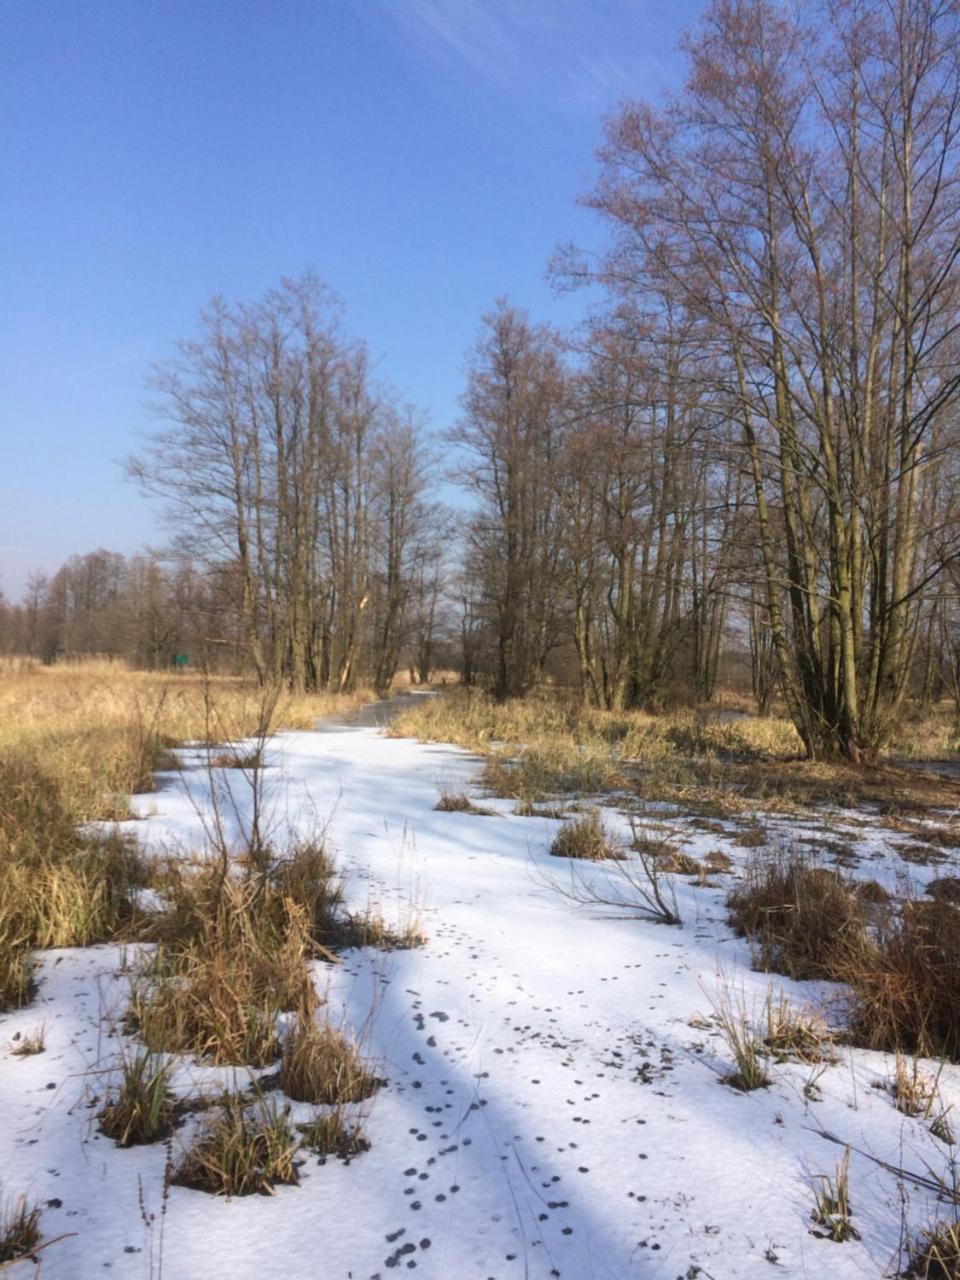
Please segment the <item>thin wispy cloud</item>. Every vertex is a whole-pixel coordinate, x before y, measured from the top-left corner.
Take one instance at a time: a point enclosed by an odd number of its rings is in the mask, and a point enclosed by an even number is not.
[[[663,47],[662,31],[678,32],[678,21],[693,17],[700,6],[695,0],[668,3],[663,0],[401,0],[387,9],[397,27],[422,57],[433,61],[475,88],[521,98],[542,98],[562,109],[593,112],[628,94],[645,92],[652,81],[661,81],[665,69],[653,46]]]

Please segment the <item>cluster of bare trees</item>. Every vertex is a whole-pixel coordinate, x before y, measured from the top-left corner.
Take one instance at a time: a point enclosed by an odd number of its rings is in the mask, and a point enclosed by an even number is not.
[[[8,604],[0,595],[0,653],[24,655],[44,662],[94,655],[121,658],[140,668],[158,669],[169,665],[174,655],[182,652],[211,665],[236,667],[246,659],[229,602],[229,593],[216,575],[202,574],[189,562],[166,563],[151,555],[127,557],[101,549],[90,554],[73,556],[52,575],[32,574],[21,602]]]
[[[505,308],[489,319],[471,371],[459,441],[472,453],[483,509],[472,530],[473,618],[485,616],[496,640],[495,686],[505,695],[530,686],[564,633],[574,640],[583,694],[609,706],[649,702],[680,660],[696,695],[710,696],[724,623],[732,610],[749,632],[755,692],[767,706],[775,678],[809,754],[870,758],[890,733],[922,656],[922,683],[942,680],[956,622],[958,388],[960,384],[960,7],[952,0],[826,0],[794,10],[773,0],[715,0],[687,47],[688,81],[663,109],[628,103],[608,124],[600,181],[589,199],[613,229],[613,246],[600,262],[561,261],[560,272],[606,285],[611,304],[562,373],[557,345]]]
[[[462,565],[451,574],[451,516],[429,501],[428,449],[414,414],[374,382],[365,346],[344,335],[337,305],[312,276],[286,282],[253,305],[214,304],[154,383],[163,426],[129,467],[143,488],[166,499],[177,551],[199,570],[229,621],[219,630],[242,646],[262,680],[286,680],[294,689],[347,688],[360,678],[386,690],[401,660],[426,680],[455,611],[465,681],[485,681],[502,697],[521,695],[548,675],[573,678],[585,699],[610,709],[657,705],[670,690],[700,701],[713,696],[726,639],[746,655],[761,712],[779,689],[809,754],[870,759],[889,736],[907,694],[960,696],[960,548],[957,393],[960,388],[960,0],[714,0],[686,44],[687,80],[662,108],[627,102],[608,122],[598,184],[587,200],[612,231],[608,252],[588,260],[566,250],[554,264],[558,282],[599,286],[604,300],[576,334],[562,336],[501,300],[485,318],[469,360],[460,421],[446,436],[471,506],[460,515]]]
[[[164,498],[175,546],[207,569],[229,569],[233,606],[251,659],[261,680],[285,681],[296,691],[326,688],[348,690],[361,678],[387,690],[411,630],[416,631],[417,667],[425,677],[431,661],[429,627],[435,615],[441,585],[443,513],[425,497],[429,476],[425,449],[413,415],[374,383],[365,346],[343,334],[338,305],[313,276],[286,281],[255,304],[216,303],[203,315],[200,336],[179,346],[177,357],[156,372],[153,384],[163,425],[128,469],[145,490]]]
[[[477,512],[470,523],[463,584],[465,605],[465,667],[470,677],[486,676],[500,696],[522,695],[572,650],[582,696],[611,709],[656,704],[667,684],[681,682],[693,697],[709,698],[715,689],[732,567],[727,534],[738,509],[731,488],[737,480],[722,454],[713,461],[698,442],[708,420],[700,398],[679,379],[679,338],[673,351],[654,350],[633,327],[608,321],[591,329],[580,352],[503,302],[487,316],[470,365],[463,418],[451,436],[466,459],[462,474],[477,495]]]

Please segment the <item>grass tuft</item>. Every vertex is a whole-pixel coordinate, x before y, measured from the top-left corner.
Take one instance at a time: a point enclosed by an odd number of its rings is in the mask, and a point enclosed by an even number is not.
[[[20,1196],[10,1204],[0,1204],[0,1266],[28,1256],[39,1246],[41,1239],[39,1225],[41,1210],[39,1206],[29,1205],[25,1196]]]
[[[475,804],[465,792],[456,793],[444,790],[434,808],[440,812],[453,812],[466,813],[481,816],[494,816],[494,811]]]
[[[939,1223],[922,1233],[912,1244],[907,1269],[901,1274],[906,1280],[960,1280],[960,1221]]]
[[[557,832],[550,846],[550,853],[554,856],[595,862],[613,859],[622,861],[625,855],[622,846],[605,828],[598,810],[591,809],[578,818],[564,823]]]
[[[722,1082],[742,1092],[748,1092],[769,1086],[770,1080],[762,1057],[763,1044],[753,1028],[745,1008],[742,993],[738,998],[734,995],[728,982],[722,980],[716,992],[709,995],[713,1009],[715,1022],[734,1061],[734,1070],[721,1076]]]
[[[23,1035],[17,1033],[14,1037],[11,1052],[14,1056],[26,1057],[36,1055],[44,1052],[46,1047],[45,1038],[45,1024],[41,1023],[34,1032]]]
[[[318,1115],[309,1123],[298,1126],[303,1147],[322,1157],[335,1156],[347,1163],[354,1157],[370,1149],[370,1144],[365,1137],[359,1124],[350,1125],[345,1120],[341,1108],[336,1108]]]
[[[168,1136],[172,1129],[174,1110],[169,1086],[171,1069],[163,1060],[147,1051],[142,1050],[120,1060],[120,1083],[111,1089],[107,1102],[98,1116],[100,1130],[121,1147],[152,1143]]]
[[[851,1223],[852,1210],[849,1191],[850,1148],[846,1147],[843,1157],[837,1164],[835,1175],[816,1175],[814,1183],[815,1204],[811,1216],[816,1226],[810,1232],[814,1235],[837,1242],[860,1239],[860,1233]]]
[[[795,979],[839,978],[841,952],[848,953],[861,944],[865,936],[861,907],[849,884],[839,874],[811,864],[802,854],[774,852],[755,855],[748,865],[743,881],[726,898],[731,921],[739,935],[748,937],[755,947],[754,964],[759,970],[781,972]]]
[[[807,1063],[835,1062],[837,1058],[833,1051],[831,1035],[822,1016],[812,1009],[795,1010],[783,992],[776,1000],[771,990],[767,996],[764,1008],[765,1033],[762,1044],[778,1061],[795,1060]]]
[[[868,1047],[960,1061],[960,1003],[955,996],[960,987],[960,908],[942,901],[906,900],[897,911],[888,912],[870,939],[846,947],[837,974],[853,988],[852,1033],[857,1041]]]
[[[280,1087],[289,1099],[321,1105],[334,1105],[359,1102],[371,1096],[383,1083],[367,1069],[356,1043],[326,1022],[318,1023],[312,1018],[301,1015],[285,1038],[280,1071]]]
[[[275,1185],[292,1184],[298,1181],[295,1155],[300,1144],[291,1127],[285,1110],[274,1100],[260,1097],[253,1103],[241,1095],[226,1094],[205,1121],[201,1132],[171,1174],[171,1184],[229,1197],[272,1193]]]

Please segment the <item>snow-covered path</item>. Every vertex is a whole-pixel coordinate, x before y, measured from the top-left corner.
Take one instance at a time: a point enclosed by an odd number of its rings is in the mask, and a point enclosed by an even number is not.
[[[381,737],[374,728],[281,734],[270,747],[269,792],[277,831],[327,823],[355,903],[382,902],[388,920],[412,900],[422,903],[427,945],[411,952],[350,952],[340,967],[317,966],[333,1009],[355,1027],[372,1017],[369,1047],[389,1082],[369,1103],[369,1151],[347,1165],[306,1156],[300,1186],[230,1202],[172,1187],[163,1220],[163,1280],[299,1278],[372,1280],[411,1270],[426,1280],[593,1279],[760,1276],[879,1277],[895,1255],[901,1220],[895,1179],[856,1154],[850,1177],[859,1242],[835,1244],[810,1235],[811,1174],[832,1171],[840,1152],[814,1131],[826,1128],[875,1156],[919,1169],[939,1154],[925,1127],[897,1113],[888,1095],[869,1086],[888,1074],[882,1055],[851,1052],[818,1081],[819,1100],[804,1097],[810,1066],[776,1065],[771,1087],[745,1096],[719,1083],[729,1064],[718,1036],[701,1021],[721,968],[758,1003],[769,984],[724,924],[723,889],[677,883],[684,927],[671,928],[580,909],[546,882],[566,879],[570,867],[547,853],[555,821],[512,816],[507,802],[489,801],[496,817],[434,811],[440,790],[468,788],[478,763],[460,751]],[[44,1236],[75,1232],[40,1254],[45,1280],[157,1276],[165,1152],[162,1146],[121,1151],[97,1133],[91,1099],[117,1046],[100,1025],[102,1017],[122,1010],[125,983],[117,947],[45,954],[41,992],[32,1007],[0,1018],[0,1162],[5,1196],[24,1191],[45,1203]],[[152,848],[197,847],[207,776],[198,770],[169,778],[160,792],[139,798],[138,834]],[[11,1037],[45,1019],[48,1049],[36,1058],[18,1059],[5,1052]],[[776,981],[802,1004],[815,986]],[[700,855],[723,842],[704,834],[687,849]],[[910,1216],[921,1223],[933,1207],[917,1201]],[[243,818],[243,782],[237,774],[232,790]],[[617,872],[604,864],[585,871],[600,878]],[[33,1265],[21,1262],[10,1275],[31,1276]]]

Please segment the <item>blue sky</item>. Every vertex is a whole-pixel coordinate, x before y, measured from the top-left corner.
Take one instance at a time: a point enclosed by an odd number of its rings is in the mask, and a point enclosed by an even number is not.
[[[200,309],[214,293],[246,299],[309,265],[344,298],[350,328],[368,340],[384,376],[441,431],[456,417],[465,351],[473,341],[481,312],[502,292],[540,318],[570,324],[583,300],[554,297],[543,270],[557,242],[601,243],[602,228],[575,200],[591,183],[602,120],[622,96],[655,97],[682,75],[676,40],[704,7],[699,0],[0,0],[0,149],[3,178],[0,294],[0,589],[16,597],[30,569],[52,570],[69,554],[103,546],[126,553],[162,538],[153,507],[123,480],[119,461],[150,426],[143,383],[150,366],[192,331]]]

